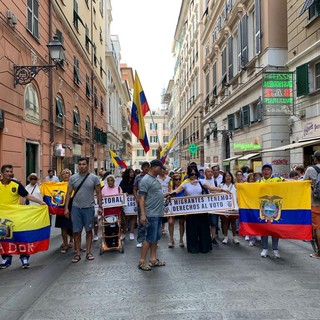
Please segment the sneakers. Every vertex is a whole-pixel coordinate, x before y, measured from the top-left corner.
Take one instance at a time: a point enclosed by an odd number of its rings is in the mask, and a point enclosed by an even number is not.
[[[142,243],[137,243],[136,247],[139,248],[143,247],[142,246]]]
[[[93,240],[94,241],[98,241],[99,237],[98,235],[94,235]]]
[[[250,239],[250,237],[249,236],[245,236],[245,241],[249,241]]]
[[[251,247],[255,246],[255,242],[251,241],[250,240],[248,245]]]
[[[21,258],[22,265],[22,269],[28,269],[30,267],[29,263],[29,259],[25,257],[23,258]]]
[[[266,258],[268,257],[268,249],[263,249],[261,253],[261,257]]]
[[[227,244],[228,242],[228,237],[224,237],[224,238],[222,242],[223,244]]]
[[[122,233],[120,237],[121,240],[125,240],[126,235]]]
[[[12,258],[10,257],[6,257],[8,258],[3,259],[1,264],[0,265],[0,269],[4,269],[8,268],[11,264]]]
[[[234,244],[239,244],[240,243],[237,237],[234,237],[233,240]]]
[[[219,247],[219,244],[215,238],[213,238],[212,241],[212,245],[215,247]]]
[[[278,250],[273,250],[273,255],[275,259],[280,259],[281,258]]]
[[[134,239],[134,234],[132,233],[130,233],[129,236],[130,241],[133,241]]]

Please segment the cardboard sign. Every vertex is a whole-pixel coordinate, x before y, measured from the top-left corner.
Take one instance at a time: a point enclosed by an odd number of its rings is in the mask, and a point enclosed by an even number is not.
[[[123,207],[123,212],[124,210],[125,215],[137,215],[137,203],[135,198],[134,195],[127,195],[127,205]]]

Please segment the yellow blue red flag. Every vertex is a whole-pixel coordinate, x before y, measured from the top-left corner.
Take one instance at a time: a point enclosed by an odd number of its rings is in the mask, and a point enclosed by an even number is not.
[[[137,73],[136,71],[135,74],[133,99],[131,113],[131,131],[139,140],[144,149],[145,152],[148,152],[150,148],[149,145],[147,134],[145,126],[144,117],[147,112],[150,111],[148,103],[144,92]]]
[[[176,138],[176,134],[162,150],[161,149],[160,156],[160,161],[164,164],[166,160],[167,156],[169,153],[171,149]]]
[[[25,206],[21,205],[0,205],[0,254],[33,254],[42,251],[48,250],[50,235],[50,222],[48,210],[48,207],[44,205],[40,206],[32,205]]]
[[[291,182],[270,183],[247,183],[237,184],[238,203],[239,207],[240,228],[239,233],[244,236],[249,235],[253,236],[258,235],[267,235],[281,238],[303,240],[312,240],[311,201],[311,186],[310,181],[297,181]]]
[[[114,152],[110,149],[109,148],[109,152],[111,159],[112,162],[116,167],[120,166],[119,167],[123,169],[123,168],[126,169],[127,167],[126,163]]]
[[[66,182],[51,182],[47,181],[49,182],[43,182],[40,186],[40,190],[43,197],[44,202],[48,205],[49,211],[50,214],[55,215],[64,215],[64,211],[67,189],[68,183]]]

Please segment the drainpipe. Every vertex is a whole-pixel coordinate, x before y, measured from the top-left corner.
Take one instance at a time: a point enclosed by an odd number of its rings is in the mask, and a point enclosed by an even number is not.
[[[50,138],[49,159],[49,165],[51,169],[52,167],[52,147],[54,140],[54,133],[53,112],[53,79],[52,72],[53,72],[52,68],[50,68],[48,74],[48,82],[49,80],[48,87],[48,91],[49,111],[49,122]],[[52,34],[52,11],[53,13],[52,4],[52,0],[50,0],[49,3],[49,35],[48,44],[51,40]],[[48,62],[50,65],[51,58],[49,55],[49,62]]]

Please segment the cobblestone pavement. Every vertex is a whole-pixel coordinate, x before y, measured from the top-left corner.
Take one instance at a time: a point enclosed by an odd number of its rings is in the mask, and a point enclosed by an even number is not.
[[[53,228],[50,250],[31,257],[31,268],[23,271],[16,256],[12,267],[0,271],[1,288],[0,293],[0,319],[10,320],[21,319],[42,320],[46,319],[143,320],[193,319],[198,320],[286,319],[313,320],[320,319],[320,260],[310,258],[311,246],[308,242],[280,240],[281,259],[260,258],[260,247],[249,247],[246,241],[240,237],[240,245],[233,244],[223,245],[213,249],[210,254],[188,254],[185,248],[176,247],[172,249],[167,248],[168,237],[164,236],[159,245],[159,258],[165,259],[167,266],[154,268],[149,272],[140,271],[137,266],[140,252],[135,241],[126,240],[125,253],[109,252],[99,255],[99,242],[95,242],[93,246],[94,261],[87,261],[83,252],[81,262],[75,264],[71,263],[73,252],[62,255],[58,249],[61,242],[58,230]]]

